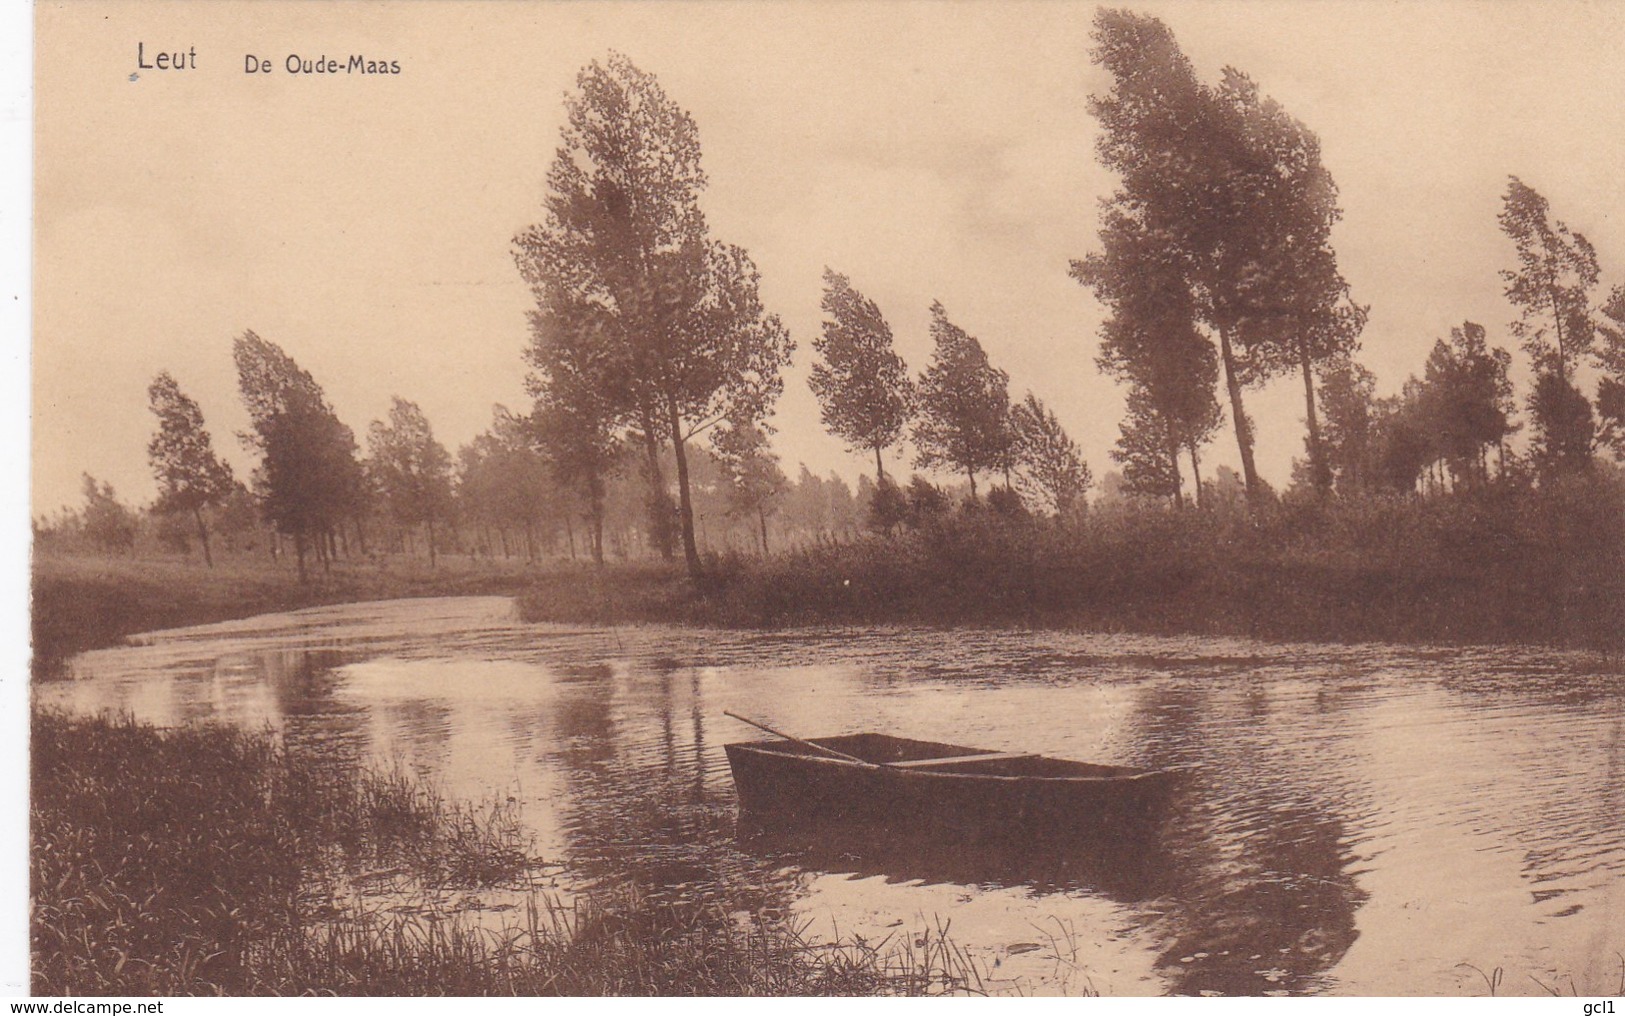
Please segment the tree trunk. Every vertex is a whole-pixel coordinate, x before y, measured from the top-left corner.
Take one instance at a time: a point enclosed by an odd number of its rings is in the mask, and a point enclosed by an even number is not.
[[[435,570],[437,566],[437,561],[435,541],[435,530],[433,517],[429,515],[426,519],[427,535],[428,555],[431,566],[431,570]]]
[[[765,558],[769,555],[767,529],[765,518],[765,513],[762,508],[758,507],[757,512],[760,530],[760,539],[763,558]]]
[[[1197,444],[1193,441],[1188,445],[1193,475],[1193,479],[1196,507],[1199,509],[1203,507],[1204,502]]]
[[[1256,502],[1261,492],[1253,454],[1253,438],[1250,425],[1243,407],[1242,388],[1228,331],[1222,327],[1219,331],[1221,352],[1233,420],[1243,467],[1245,487],[1250,504]]]
[[[1181,511],[1186,507],[1183,495],[1183,479],[1179,467],[1179,456],[1180,446],[1177,441],[1172,441],[1168,447],[1169,463],[1174,485],[1172,496],[1173,507]]]
[[[577,551],[572,524],[568,511],[564,519],[566,530],[570,559],[573,561],[577,559]]]
[[[595,497],[593,502],[591,540],[591,549],[595,564],[601,568],[605,564],[603,545],[603,510],[601,497]]]
[[[670,514],[669,496],[665,487],[663,473],[659,462],[660,451],[655,412],[651,410],[642,414],[646,458],[645,467],[650,490],[647,509],[651,540],[663,560],[672,561],[675,555]]]
[[[669,405],[668,412],[678,476],[681,532],[685,561],[691,581],[698,585],[702,578],[702,568],[697,549],[686,452],[681,431],[681,422],[675,403]]]
[[[877,468],[877,485],[885,482],[885,476],[882,460],[882,450],[881,446],[877,444],[874,448]]]
[[[1553,307],[1554,321],[1557,338],[1558,358],[1558,371],[1560,379],[1567,381],[1568,377],[1566,344],[1563,329],[1563,321],[1556,289],[1549,287],[1549,296]]]
[[[1331,472],[1326,462],[1320,435],[1313,383],[1312,367],[1307,342],[1299,338],[1299,356],[1305,389],[1311,481],[1317,490],[1326,491],[1331,487]]]
[[[295,540],[297,564],[297,573],[299,582],[303,584],[307,582],[307,576],[305,558],[305,536],[303,531],[295,532]]]
[[[202,546],[207,567],[212,569],[213,565],[208,531],[203,519],[200,507],[194,507],[193,512]]]
[[[603,544],[604,486],[602,479],[596,475],[591,475],[587,481],[590,516],[590,531],[589,536],[590,548],[595,564],[601,568],[604,564]]]
[[[525,540],[527,555],[527,563],[534,563],[536,559],[536,555],[533,531],[533,522],[528,517],[525,521]]]
[[[977,490],[974,470],[967,469],[967,473],[970,485],[970,494],[973,502],[977,499]]]

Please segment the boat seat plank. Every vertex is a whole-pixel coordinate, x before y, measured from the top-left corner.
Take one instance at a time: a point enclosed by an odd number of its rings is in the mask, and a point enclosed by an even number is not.
[[[891,768],[920,768],[974,762],[1011,760],[1035,757],[1033,753],[1025,752],[991,752],[987,753],[883,763]]]

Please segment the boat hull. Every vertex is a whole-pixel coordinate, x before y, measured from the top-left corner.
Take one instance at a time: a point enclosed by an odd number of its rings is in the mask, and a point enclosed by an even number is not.
[[[837,824],[891,830],[916,829],[968,838],[1123,836],[1143,834],[1158,822],[1170,783],[1169,774],[1095,766],[1038,758],[916,768],[861,763],[822,756],[775,741],[725,745],[744,818],[753,825]],[[929,759],[929,750],[944,750],[946,755],[976,756],[977,749],[885,738],[889,742],[928,746],[913,750],[918,758]],[[882,739],[880,734],[823,739],[831,746],[858,738]],[[1022,770],[1065,773],[1076,767],[1078,775],[1023,775]],[[894,753],[909,754],[907,746]]]

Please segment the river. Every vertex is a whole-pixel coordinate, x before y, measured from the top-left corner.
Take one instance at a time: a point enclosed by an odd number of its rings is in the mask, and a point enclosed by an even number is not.
[[[134,645],[79,655],[64,680],[36,685],[35,702],[81,713],[120,711],[161,726],[210,720],[263,728],[333,758],[403,763],[458,798],[514,798],[561,890],[630,881],[650,893],[710,897],[730,909],[784,914],[818,936],[878,939],[940,925],[984,970],[988,990],[1039,994],[1093,990],[1105,994],[1478,994],[1500,968],[1500,994],[1617,993],[1625,951],[1625,681],[1590,656],[1541,649],[1278,644],[1239,639],[980,629],[872,628],[740,632],[654,626],[588,627],[522,623],[506,598],[454,598],[343,605],[149,635]],[[763,736],[722,715],[725,708],[810,736],[865,730],[1113,764],[1188,766],[1155,849],[1132,856],[996,856],[920,844],[889,847],[739,836],[724,742]]]

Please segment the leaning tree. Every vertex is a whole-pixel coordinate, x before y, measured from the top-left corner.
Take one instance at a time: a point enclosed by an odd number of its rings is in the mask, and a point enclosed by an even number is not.
[[[950,320],[940,301],[932,304],[930,332],[935,344],[931,362],[917,384],[919,412],[912,435],[917,452],[916,464],[922,468],[945,466],[968,476],[972,499],[976,496],[976,474],[1006,465],[1012,445],[1007,373],[991,365],[979,341]]]
[[[1153,17],[1103,8],[1095,18],[1093,59],[1113,76],[1111,92],[1089,101],[1102,130],[1096,150],[1101,163],[1119,175],[1119,187],[1106,203],[1105,230],[1120,220],[1163,247],[1159,259],[1186,292],[1193,318],[1216,343],[1249,495],[1256,498],[1262,491],[1254,460],[1254,434],[1243,403],[1243,389],[1290,369],[1303,371],[1312,453],[1323,462],[1315,413],[1313,369],[1351,352],[1365,312],[1350,302],[1330,244],[1330,228],[1338,216],[1335,187],[1320,161],[1319,140],[1239,72],[1228,68],[1217,87],[1202,83],[1165,24]],[[1074,263],[1074,275],[1093,286],[1080,263]],[[1103,235],[1104,259],[1115,258],[1111,243]],[[1153,429],[1167,431],[1168,420]]]
[[[245,445],[261,457],[253,480],[263,517],[280,532],[293,536],[300,580],[306,580],[306,553],[313,544],[324,561],[330,561],[334,550],[333,532],[343,519],[359,514],[366,489],[353,432],[339,420],[316,381],[277,345],[247,330],[233,342],[239,390],[250,419],[251,429],[238,435]]]
[[[782,389],[781,371],[793,347],[785,328],[760,303],[758,270],[744,249],[712,240],[697,198],[706,185],[695,122],[663,90],[656,79],[620,54],[592,63],[577,76],[577,92],[567,99],[567,123],[547,180],[544,221],[521,232],[515,239],[515,259],[538,304],[532,320],[567,322],[564,328],[547,325],[533,330],[532,365],[549,360],[544,344],[564,334],[583,347],[576,359],[595,364],[584,384],[548,395],[556,407],[634,430],[643,447],[650,487],[651,529],[658,542],[668,530],[669,500],[659,462],[663,446],[672,448],[677,469],[679,530],[689,574],[697,581],[702,573],[695,539],[688,457],[689,443],[729,419],[763,424]],[[578,395],[603,404],[590,407],[568,406],[562,401]],[[552,375],[536,375],[536,391],[559,383]]]
[[[223,504],[238,487],[231,468],[215,452],[198,404],[183,392],[170,374],[166,370],[157,375],[148,390],[150,406],[160,425],[148,445],[148,454],[158,488],[158,500],[154,509],[160,513],[190,514],[195,521],[206,564],[212,568],[210,533],[203,514],[205,508]]]
[[[874,452],[878,485],[886,482],[882,458],[883,451],[900,440],[910,415],[915,393],[904,362],[894,350],[892,331],[875,303],[851,286],[849,278],[825,267],[822,306],[825,317],[820,335],[812,341],[818,359],[811,368],[810,387],[819,400],[823,426],[853,449]]]

